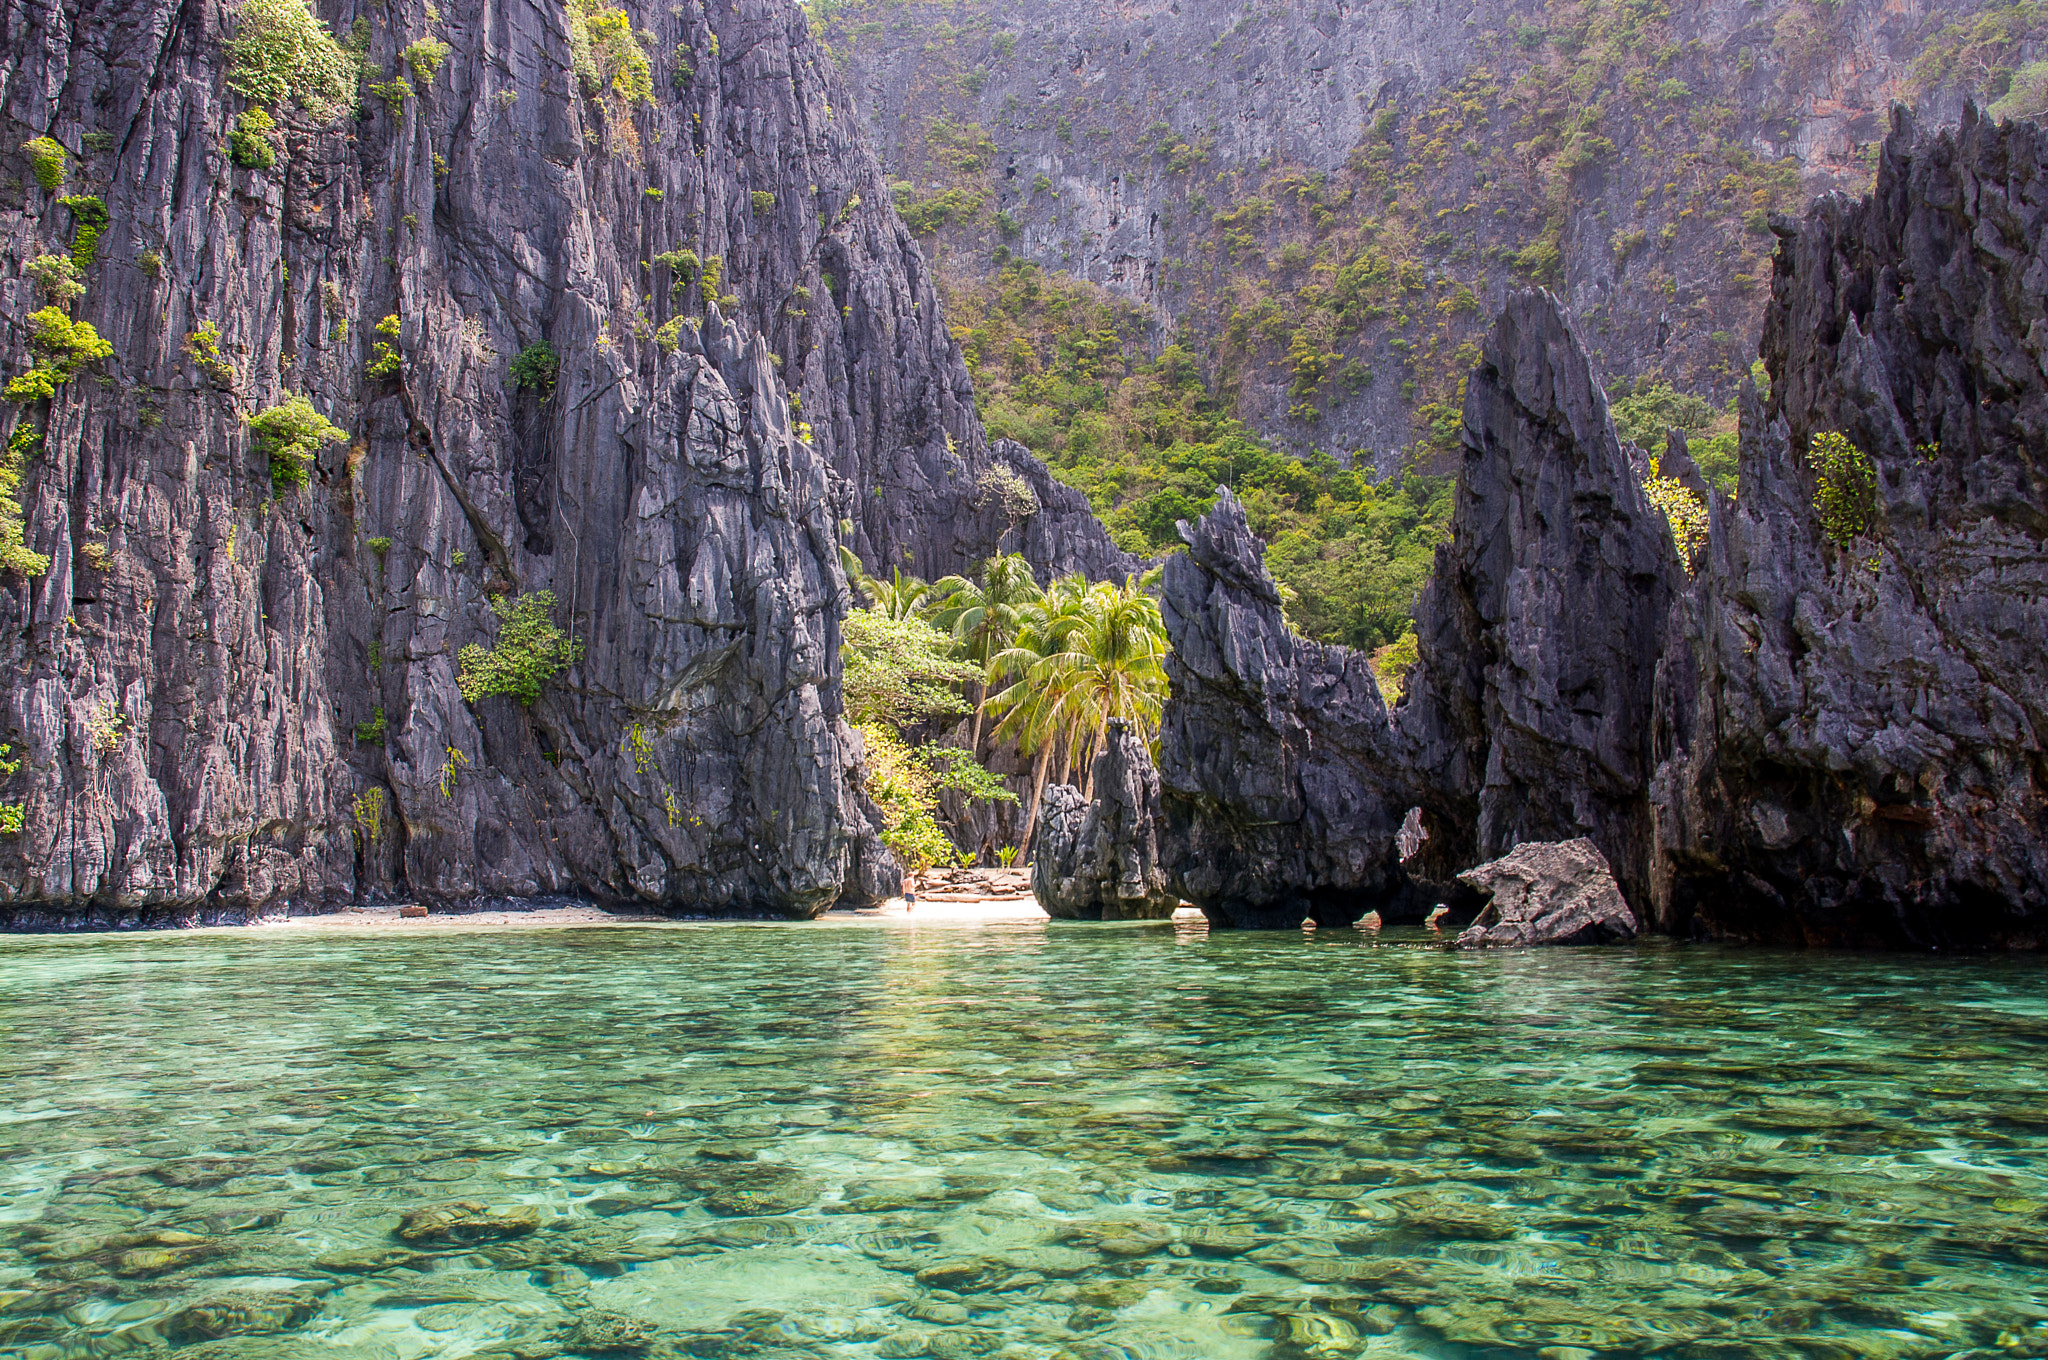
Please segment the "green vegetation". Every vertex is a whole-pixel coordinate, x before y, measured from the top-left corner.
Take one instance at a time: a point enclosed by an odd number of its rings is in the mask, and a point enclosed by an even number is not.
[[[199,369],[219,386],[231,389],[235,384],[237,376],[233,368],[220,351],[221,334],[216,323],[206,322],[185,337],[181,347]]]
[[[2005,4],[1993,3],[1940,29],[1929,41],[1913,68],[1913,84],[1922,91],[1951,86],[1998,96],[2010,95],[2021,55],[2029,43],[2048,35],[2048,4],[2041,0],[2019,0]]]
[[[25,827],[25,803],[8,804],[0,803],[0,834],[13,835],[19,834]]]
[[[605,98],[607,122],[617,147],[637,150],[640,141],[630,119],[634,104],[653,105],[652,65],[646,50],[634,32],[631,17],[625,9],[605,7],[600,0],[569,0],[566,10],[573,66],[585,95]]]
[[[231,64],[225,82],[231,91],[257,103],[275,108],[292,99],[317,116],[327,117],[350,102],[359,71],[359,59],[339,45],[306,0],[242,0],[235,6],[236,34],[224,45]]]
[[[917,613],[894,613],[878,605],[849,612],[843,631],[843,693],[848,719],[861,733],[865,747],[866,789],[883,813],[882,839],[908,871],[920,872],[937,864],[957,864],[958,852],[940,826],[940,794],[949,790],[987,801],[1015,801],[1015,797],[978,762],[973,752],[928,742],[914,747],[905,741],[904,730],[968,711],[957,689],[981,678],[981,667],[957,658],[951,636]]]
[[[354,739],[359,743],[382,744],[385,738],[387,725],[385,709],[380,705],[375,708],[373,719],[357,724],[354,729]]]
[[[25,517],[20,498],[20,486],[30,459],[43,440],[40,433],[24,419],[12,432],[4,453],[0,455],[0,569],[25,577],[45,575],[50,564],[47,556],[33,552],[24,545]]]
[[[509,376],[516,390],[535,390],[545,395],[550,394],[559,374],[561,360],[549,343],[544,340],[525,347],[514,357],[509,366]]]
[[[551,591],[542,590],[509,602],[494,599],[491,605],[500,622],[497,641],[489,650],[472,643],[460,651],[458,685],[466,701],[474,704],[491,695],[506,695],[527,706],[538,700],[542,687],[559,673],[582,658],[584,645],[563,632],[552,620],[557,600]]]
[[[895,570],[887,582],[869,577],[844,553],[854,585],[871,603],[847,620],[845,691],[849,718],[885,729],[880,745],[894,756],[905,728],[973,713],[967,750],[944,749],[919,758],[926,769],[943,769],[946,786],[980,797],[998,787],[979,764],[986,739],[1012,743],[1034,760],[1031,820],[1056,763],[1061,776],[1084,780],[1110,719],[1127,720],[1148,740],[1156,730],[1166,692],[1164,628],[1148,580],[1116,586],[1068,576],[1041,590],[1023,558],[1013,555],[990,558],[975,577],[949,577],[933,584]],[[906,813],[905,825],[927,834],[926,823]],[[976,695],[971,705],[958,691],[964,687]]]
[[[1015,438],[1038,454],[1061,480],[1084,491],[1122,548],[1147,556],[1179,547],[1177,523],[1207,512],[1218,486],[1229,485],[1245,503],[1253,528],[1269,541],[1267,566],[1291,593],[1290,618],[1307,636],[1370,649],[1396,641],[1406,630],[1414,598],[1427,576],[1450,514],[1452,478],[1410,471],[1380,483],[1324,453],[1300,460],[1263,443],[1225,412],[1188,348],[1169,344],[1154,361],[1141,357],[1148,321],[1136,307],[1088,284],[1013,261],[979,287],[948,276],[949,315],[967,358],[990,435]]]
[[[378,838],[385,804],[385,791],[380,787],[374,787],[357,795],[352,802],[352,812],[362,838],[366,842],[373,842]],[[381,721],[381,708],[378,715]]]
[[[771,215],[776,205],[776,197],[773,193],[765,191],[754,191],[751,195],[752,210],[755,216],[759,217]]]
[[[398,314],[390,314],[376,323],[374,330],[382,339],[373,342],[372,360],[365,366],[365,377],[371,380],[379,380],[397,373],[402,366],[402,357],[396,346],[396,341],[402,327]]]
[[[898,183],[892,186],[892,195],[900,217],[915,235],[930,235],[951,224],[973,222],[981,215],[985,200],[981,194],[959,188],[950,188],[929,197],[921,197],[910,183]]]
[[[1419,639],[1412,627],[1396,641],[1376,649],[1371,653],[1370,662],[1383,699],[1390,707],[1398,702],[1405,693],[1407,675],[1419,659]]]
[[[429,36],[407,46],[400,55],[416,81],[425,86],[430,85],[453,48],[445,41]]]
[[[1988,106],[1986,112],[1995,119],[2039,118],[2048,113],[2048,61],[2028,62],[2011,74],[2008,88],[2003,96]]]
[[[672,275],[671,295],[681,295],[702,273],[703,265],[696,253],[690,250],[674,250],[655,255],[651,263],[667,267]]]
[[[1689,575],[1696,574],[1703,561],[1708,539],[1709,514],[1705,500],[1676,479],[1662,476],[1659,460],[1652,459],[1648,475],[1642,481],[1642,487],[1651,504],[1664,514],[1681,559]]]
[[[9,401],[24,402],[54,399],[57,387],[69,382],[81,366],[112,356],[113,345],[100,337],[88,322],[71,320],[59,307],[49,305],[31,314],[28,319],[30,349],[38,356],[33,367],[8,382],[3,393]]]
[[[62,145],[50,137],[42,136],[24,142],[21,148],[30,158],[32,173],[38,185],[47,192],[55,193],[63,184],[68,172],[67,152]]]
[[[245,111],[238,116],[235,129],[229,139],[231,160],[237,165],[246,168],[269,168],[276,163],[278,151],[273,139],[275,121],[265,109],[257,107]]]
[[[346,441],[345,432],[321,415],[304,396],[294,395],[281,404],[249,417],[248,423],[257,440],[259,449],[268,456],[273,483],[281,488],[302,485],[322,446]]]
[[[1718,411],[1701,397],[1677,391],[1669,382],[1644,378],[1630,386],[1617,384],[1609,407],[1621,439],[1661,456],[1670,430],[1679,430],[1687,436],[1689,452],[1706,480],[1720,491],[1733,495],[1737,484],[1737,415],[1734,401]]]
[[[67,255],[45,254],[31,259],[23,268],[23,274],[52,302],[61,306],[67,306],[86,291],[75,262]]]
[[[388,553],[392,545],[392,538],[382,536],[368,538],[365,544],[381,558]]]
[[[71,253],[74,264],[81,273],[95,261],[98,241],[109,220],[109,215],[103,201],[96,196],[82,195],[62,198],[58,201],[71,210],[76,225]]]
[[[1839,547],[1846,547],[1872,529],[1878,516],[1876,470],[1869,456],[1842,433],[1830,431],[1813,435],[1805,459],[1817,479],[1813,505],[1824,537]]]

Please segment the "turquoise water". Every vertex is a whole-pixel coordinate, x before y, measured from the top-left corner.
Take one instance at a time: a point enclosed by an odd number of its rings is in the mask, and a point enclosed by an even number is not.
[[[0,941],[0,1355],[40,1360],[171,1347],[181,1360],[605,1356],[1153,1358],[1157,1359],[2048,1356],[2048,997],[2039,960],[1927,960],[1666,948],[1457,956],[1350,933],[1209,936],[1197,926],[885,928],[831,924],[366,935],[306,931]]]

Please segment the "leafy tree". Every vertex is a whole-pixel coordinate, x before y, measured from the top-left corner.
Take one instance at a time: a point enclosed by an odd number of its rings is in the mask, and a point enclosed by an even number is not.
[[[1089,763],[1110,719],[1120,717],[1148,740],[1156,733],[1168,687],[1162,663],[1168,647],[1157,601],[1147,593],[1148,583],[1132,579],[1119,586],[1069,577],[1059,580],[1032,606],[1014,642],[989,660],[989,679],[1011,681],[987,700],[989,710],[1000,715],[995,735],[1016,739],[1022,749],[1037,751],[1026,849],[1035,825],[1052,755],[1059,754],[1064,767],[1081,771],[1085,789]]]
[[[961,656],[983,668],[1014,639],[1024,622],[1026,608],[1044,601],[1029,562],[1020,553],[994,556],[983,563],[979,581],[957,576],[942,578],[934,589],[943,598],[933,622],[951,635]],[[976,701],[970,749],[979,754],[985,705]]]
[[[459,654],[458,686],[466,701],[474,704],[491,695],[505,695],[529,706],[537,700],[544,685],[563,670],[580,660],[585,650],[581,641],[569,637],[552,621],[557,599],[551,591],[543,590],[519,597],[510,603],[494,599],[491,605],[500,622],[497,642],[489,649],[470,643]]]
[[[878,606],[850,611],[843,626],[843,693],[848,718],[857,725],[881,721],[900,730],[939,717],[959,716],[969,710],[955,688],[979,677],[980,668],[954,658],[951,638],[921,617],[892,615]]]

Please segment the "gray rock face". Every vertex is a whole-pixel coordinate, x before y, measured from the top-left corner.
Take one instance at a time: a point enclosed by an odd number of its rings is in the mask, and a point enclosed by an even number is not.
[[[1922,137],[1902,119],[1887,142],[1871,199],[1823,199],[1801,223],[1777,222],[1781,245],[1762,345],[1772,396],[1744,407],[1739,498],[1715,505],[1710,558],[1674,623],[1658,690],[1657,915],[1671,930],[1827,943],[2048,945],[2048,472],[2042,455],[2048,422],[2048,255],[2048,133],[2030,123],[1997,128],[1968,114],[1958,130]],[[1875,466],[1874,514],[1869,532],[1841,547],[1822,534],[1813,506],[1817,479],[1802,455],[1820,433],[1843,433]]]
[[[1622,895],[1605,857],[1590,839],[1581,838],[1557,843],[1523,843],[1502,857],[1459,874],[1460,882],[1492,898],[1475,922],[1457,938],[1459,947],[1595,944],[1627,940],[1638,934],[1639,922]]]
[[[1420,659],[1395,717],[1423,780],[1429,839],[1415,866],[1445,878],[1475,860],[1496,858],[1520,843],[1591,837],[1608,857],[1630,898],[1646,901],[1651,838],[1648,796],[1653,681],[1666,617],[1687,580],[1663,514],[1648,502],[1618,440],[1584,347],[1548,292],[1514,296],[1502,313],[1468,384],[1464,416],[1464,456],[1451,530],[1416,610]]]
[[[1122,722],[1113,720],[1091,771],[1091,802],[1070,785],[1048,787],[1041,805],[1032,876],[1033,892],[1050,917],[1066,920],[1144,920],[1170,918],[1182,899],[1172,886],[1159,852],[1160,781],[1141,739]]]
[[[1241,504],[1226,490],[1199,524],[1182,527],[1190,551],[1167,559],[1160,604],[1173,650],[1165,662],[1173,691],[1162,724],[1160,771],[1166,861],[1182,893],[1219,926],[1278,928],[1353,923],[1369,910],[1399,911],[1406,883],[1394,842],[1417,788],[1364,653],[1304,640],[1287,628],[1276,587],[1262,565],[1261,543],[1250,533]]]
[[[109,215],[74,311],[114,344],[114,356],[46,402],[0,410],[0,435],[32,423],[46,434],[23,485],[29,546],[53,559],[47,576],[0,581],[0,737],[28,759],[0,796],[26,810],[23,833],[0,838],[0,917],[17,922],[230,919],[312,903],[406,895],[452,901],[561,894],[679,910],[804,915],[888,888],[893,870],[862,813],[855,741],[839,715],[840,525],[871,566],[950,572],[1001,546],[1029,546],[1046,569],[1122,570],[1125,561],[1073,497],[1007,490],[1044,477],[1020,451],[987,448],[931,281],[799,10],[779,0],[628,6],[654,60],[651,104],[581,92],[559,8],[443,12],[409,0],[365,12],[370,63],[392,72],[404,44],[431,33],[451,45],[446,62],[401,102],[367,94],[360,120],[279,109],[281,156],[269,169],[236,166],[225,142],[243,103],[223,85],[232,11],[217,3],[108,0],[9,14],[0,53],[0,230],[15,261],[68,248],[75,218],[28,176],[22,141],[49,134],[72,151],[65,193],[101,196]],[[584,654],[529,710],[502,698],[466,705],[455,687],[459,649],[497,635],[489,601],[547,590]],[[322,453],[304,489],[274,487],[243,417],[302,393],[350,436]],[[25,277],[0,279],[0,359],[10,377],[28,365],[25,317],[43,302]],[[686,250],[723,261],[722,304],[703,301],[658,254]],[[562,359],[551,389],[515,391],[506,361],[544,339]],[[210,377],[188,355],[187,336],[215,324],[226,366]],[[398,317],[396,372],[369,373],[384,317]]]

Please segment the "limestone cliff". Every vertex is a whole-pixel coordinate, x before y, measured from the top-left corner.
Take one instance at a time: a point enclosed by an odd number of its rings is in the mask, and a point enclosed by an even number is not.
[[[70,253],[86,290],[69,308],[114,348],[50,399],[6,406],[0,433],[22,435],[26,548],[50,557],[48,573],[0,581],[0,654],[14,680],[0,704],[0,735],[26,762],[0,793],[25,825],[0,841],[0,913],[15,921],[230,919],[265,908],[401,894],[445,900],[566,894],[686,910],[809,914],[891,878],[856,795],[858,751],[838,709],[838,624],[849,598],[836,553],[843,534],[873,569],[956,570],[999,546],[1027,547],[1048,570],[1122,565],[1084,506],[1056,494],[1022,450],[987,448],[922,255],[899,221],[834,74],[789,0],[437,9],[414,0],[320,8],[366,68],[338,107],[285,98],[266,130],[229,86],[228,49],[244,16],[216,0],[53,0],[11,7],[0,23],[0,229],[10,260],[0,286],[0,360],[14,376],[31,363],[32,258]],[[581,656],[531,707],[457,692],[458,650],[497,635],[493,605],[546,592]],[[300,394],[344,431],[297,488],[274,479],[246,421]],[[560,368],[515,386],[508,361],[544,341]],[[25,143],[43,136],[63,147],[59,186],[45,189]]]

